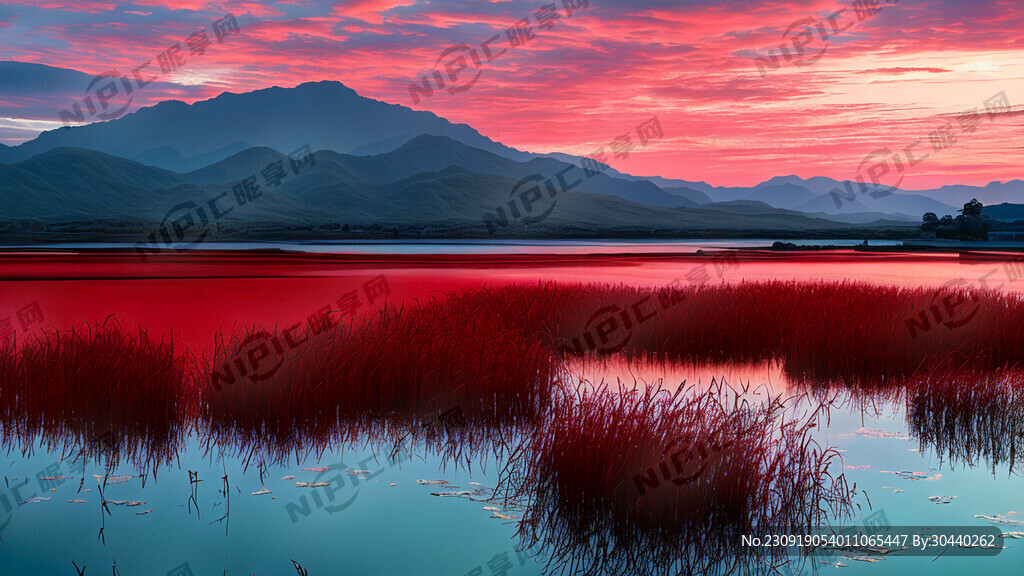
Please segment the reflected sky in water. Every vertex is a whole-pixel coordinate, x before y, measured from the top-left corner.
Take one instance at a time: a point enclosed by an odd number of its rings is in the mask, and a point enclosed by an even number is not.
[[[85,492],[77,492],[83,473],[81,463],[62,462],[63,446],[19,446],[7,441],[0,504],[2,574],[74,574],[72,560],[91,574],[109,573],[115,561],[120,575],[171,573],[186,562],[194,575],[291,574],[294,558],[313,576],[328,574],[448,575],[487,574],[505,558],[508,576],[541,574],[542,563],[516,552],[515,522],[492,517],[485,502],[430,496],[437,487],[417,485],[417,479],[444,480],[463,489],[494,485],[502,461],[472,461],[472,473],[413,446],[401,462],[388,462],[380,446],[350,445],[266,470],[262,484],[258,468],[244,469],[243,455],[205,449],[192,437],[170,467],[162,467],[156,475],[107,486],[106,499],[146,502],[139,506],[111,506],[111,515],[103,519],[94,475],[106,473],[93,461],[84,468]],[[901,286],[940,286],[957,278],[1020,292],[1024,281],[1012,281],[1000,263],[966,264],[951,255],[919,263],[900,258],[870,261],[748,262],[717,268],[708,260],[499,267],[387,267],[370,265],[291,278],[223,278],[33,281],[1,282],[0,317],[12,316],[28,302],[38,302],[45,319],[30,329],[67,328],[103,320],[112,314],[125,326],[141,326],[156,334],[172,331],[190,349],[203,351],[216,331],[247,324],[291,325],[354,292],[359,300],[358,314],[366,314],[385,302],[398,303],[467,287],[545,280],[659,285],[697,281],[694,271],[705,265],[706,282],[738,282],[748,280],[854,280]],[[980,457],[973,467],[945,462],[908,427],[906,402],[888,396],[852,398],[839,393],[829,418],[813,432],[817,442],[840,449],[848,481],[857,483],[862,517],[883,514],[891,525],[984,525],[976,514],[995,515],[1024,510],[1020,478],[1003,463],[992,470]],[[799,392],[777,364],[699,366],[614,360],[568,362],[565,369],[588,382],[664,383],[672,391],[682,382],[699,387],[724,379],[735,387],[744,383],[786,395]],[[980,569],[993,574],[1017,572],[1024,559],[1019,541],[1007,540],[1009,548],[994,558],[891,558],[874,564],[845,559],[848,568],[809,563],[819,573],[882,575],[911,573],[958,574]],[[390,292],[371,299],[365,284],[384,275]],[[665,250],[666,243],[608,243],[622,249]],[[295,487],[295,481],[324,481],[333,480],[332,489]],[[195,507],[190,505],[189,471],[199,471]],[[450,246],[424,243],[412,253],[450,252]],[[671,247],[715,248],[719,242],[671,243]],[[363,244],[358,250],[387,252],[393,245]],[[365,479],[344,473],[344,468],[370,470]],[[948,504],[935,504],[928,496],[958,496]],[[909,480],[896,472],[921,472],[925,480]],[[487,253],[494,246],[469,244],[466,250]],[[129,465],[121,465],[113,474],[138,474]],[[329,465],[327,474],[304,469]],[[41,478],[61,475],[73,478],[53,481]],[[539,254],[549,248],[526,243]],[[228,498],[220,492],[226,473]],[[51,500],[15,504],[33,497]],[[249,495],[267,488],[271,494]],[[519,248],[508,242],[501,250]]]

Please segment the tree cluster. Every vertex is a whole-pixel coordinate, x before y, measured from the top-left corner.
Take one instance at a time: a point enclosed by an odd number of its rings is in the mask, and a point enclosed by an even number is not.
[[[933,211],[923,214],[921,230],[924,237],[933,235],[937,238],[967,240],[987,240],[990,226],[990,219],[982,214],[984,206],[978,199],[973,199],[964,205],[963,209],[957,211],[961,214],[954,218],[950,215],[945,215],[940,219]]]

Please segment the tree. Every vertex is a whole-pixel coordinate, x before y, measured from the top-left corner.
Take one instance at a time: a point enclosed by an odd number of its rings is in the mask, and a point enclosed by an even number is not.
[[[965,216],[981,216],[983,209],[983,204],[975,198],[969,202],[965,204],[963,209],[958,211]]]
[[[921,228],[922,232],[930,232],[934,231],[938,224],[938,218],[936,214],[932,212],[928,212],[923,215],[923,222]]]
[[[961,240],[968,240],[977,239],[988,240],[989,223],[990,219],[982,215],[984,205],[975,198],[964,205],[963,209],[958,211],[962,214],[955,219],[959,230],[959,236]]]
[[[940,225],[944,226],[948,226],[953,224],[954,220],[952,216],[950,215],[944,215],[940,221],[939,222]]]

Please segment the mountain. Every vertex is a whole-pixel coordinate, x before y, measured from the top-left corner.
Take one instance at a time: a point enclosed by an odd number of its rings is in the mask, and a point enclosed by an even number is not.
[[[496,175],[518,180],[536,175],[554,180],[562,173],[567,182],[580,180],[580,188],[588,192],[616,196],[636,203],[661,207],[694,207],[696,203],[683,196],[670,194],[648,182],[637,182],[614,179],[599,173],[588,178],[581,169],[572,164],[545,157],[534,158],[526,162],[517,162],[489,152],[468,146],[454,139],[445,136],[419,135],[391,152],[370,156],[356,156],[321,150],[316,155],[318,165],[331,170],[333,175],[349,182],[383,184],[422,173],[436,171],[452,166],[460,167],[475,173]],[[245,177],[280,154],[268,148],[254,148],[210,166],[184,175],[185,179],[191,182],[208,184],[233,182]]]
[[[1010,222],[1020,220],[1024,220],[1024,204],[1019,204],[1003,203],[998,205],[991,205],[983,207],[983,215],[988,216],[994,219]]]
[[[72,148],[58,148],[14,165],[0,164],[0,214],[6,219],[31,219],[61,221],[133,215],[136,206],[150,204],[162,198],[162,192],[183,183],[180,175],[95,151]]]
[[[916,192],[959,208],[975,197],[984,204],[1010,203],[1024,201],[1024,180],[1016,179],[1005,182],[991,182],[985,186],[947,185],[934,190]]]
[[[853,198],[837,197],[827,193],[795,207],[795,209],[805,213],[822,213],[830,215],[847,215],[868,212],[884,214],[918,222],[925,212],[934,212],[939,215],[955,214],[955,208],[919,194],[895,193],[877,198],[861,193],[854,187],[855,193]]]
[[[14,147],[0,147],[0,162],[12,164],[61,147],[88,149],[189,175],[188,181],[198,185],[217,184],[216,178],[232,179],[249,169],[236,155],[256,148],[288,153],[306,145],[321,152],[348,182],[379,183],[458,165],[473,172],[521,179],[537,174],[550,178],[570,166],[582,167],[583,158],[561,153],[535,154],[517,150],[487,138],[467,125],[455,124],[433,114],[365,98],[340,83],[327,81],[306,83],[293,88],[269,88],[241,94],[228,93],[189,105],[179,101],[166,101],[110,121],[46,131],[33,140]],[[743,200],[762,201],[774,209],[795,210],[840,221],[868,221],[878,215],[899,220],[917,220],[923,212],[949,213],[974,196],[989,204],[991,198],[1024,193],[1024,182],[993,183],[985,187],[946,186],[931,195],[931,191],[895,194],[878,200],[862,195],[838,205],[829,192],[843,183],[824,177],[777,176],[751,187],[715,187],[702,182],[628,175],[606,166],[601,174],[586,179],[587,192],[612,195],[641,204],[659,207],[688,207]],[[27,82],[49,83],[77,94],[87,76],[79,72],[31,64],[0,62],[0,71],[9,70],[7,80],[0,73],[0,94],[5,88],[16,92]],[[221,161],[232,158],[238,167],[215,166]],[[261,163],[257,151],[253,153],[252,166]],[[949,204],[936,199],[949,198]]]
[[[713,202],[711,198],[706,194],[697,190],[685,187],[664,187],[663,190],[668,193],[686,198],[698,205],[705,204],[709,204]]]
[[[758,231],[842,233],[848,226],[750,202],[694,207],[663,207],[646,205],[590,190],[591,181],[601,187],[601,175],[586,179],[582,169],[548,158],[537,158],[516,168],[511,162],[442,137],[419,137],[389,154],[361,157],[316,150],[315,164],[304,167],[297,175],[288,170],[276,188],[262,182],[263,169],[277,161],[288,167],[288,157],[267,147],[251,148],[203,169],[182,174],[89,150],[62,147],[13,165],[0,165],[0,211],[8,229],[19,221],[40,220],[47,225],[72,225],[76,239],[111,236],[137,243],[158,229],[205,230],[214,224],[221,237],[272,239],[288,231],[309,236],[315,228],[340,230],[343,224],[359,234],[391,229],[390,235],[486,235],[489,221],[498,235],[635,234],[639,231],[669,233]],[[522,184],[516,175],[486,174],[460,166],[457,162],[482,164],[492,171],[530,171],[550,165],[561,167],[568,182],[579,182],[575,188],[551,195],[536,193],[532,213],[512,191]],[[246,201],[238,183],[254,175],[262,186]],[[443,169],[418,171],[417,163],[451,163]],[[625,183],[630,185],[662,191],[648,182]],[[519,216],[508,211],[512,201],[519,202]],[[527,227],[526,216],[537,220]],[[498,223],[503,212],[507,224]]]
[[[896,189],[892,196],[899,200],[910,199],[911,204],[896,203],[901,205],[894,209],[915,211],[921,207],[922,199],[942,204],[945,211],[950,208],[959,209],[965,203],[975,198],[986,204],[1020,201],[1024,198],[1024,180],[1012,180],[1007,182],[992,182],[985,186],[947,185],[937,189],[911,190]],[[759,186],[766,184],[788,184],[800,186],[819,196],[828,194],[836,188],[843,189],[845,181],[839,181],[825,177],[815,177],[804,179],[794,175],[772,178]],[[865,197],[865,204],[872,204],[877,199]],[[859,190],[856,183],[850,182],[855,190]],[[862,196],[858,191],[858,198]]]
[[[712,194],[716,187],[701,181],[690,181],[678,179],[671,179],[658,176],[636,176],[619,172],[611,168],[606,173],[610,176],[635,181],[646,180],[664,189],[671,188],[684,188],[698,191],[706,195]],[[568,155],[561,155],[572,158],[578,158]],[[553,153],[548,156],[558,156]],[[574,161],[578,163],[578,159]]]
[[[726,202],[740,200],[754,200],[761,201],[773,207],[783,209],[792,209],[815,198],[815,194],[803,187],[787,183],[778,184],[765,182],[752,188],[742,187],[719,187],[706,194],[717,202]]]
[[[35,139],[7,150],[0,161],[11,164],[59,147],[81,147],[134,160],[143,160],[157,167],[186,172],[200,168],[212,161],[223,159],[238,151],[236,143],[243,142],[251,146],[266,146],[289,153],[307,144],[313,149],[347,152],[406,135],[430,134],[448,136],[473,147],[519,161],[527,161],[533,156],[496,143],[465,124],[454,124],[429,112],[420,111],[363,97],[339,82],[323,81],[302,84],[293,88],[272,87],[243,94],[224,93],[214,98],[189,105],[179,101],[165,101],[114,120],[45,131]]]
[[[51,93],[79,93],[83,92],[92,76],[75,70],[55,67],[35,63],[11,61],[0,61],[0,95],[7,97],[41,98]]]
[[[797,210],[816,217],[822,216],[840,221],[871,221],[879,217],[918,221],[923,213],[931,211],[940,215],[951,214],[972,198],[977,198],[983,202],[990,203],[999,198],[1018,200],[1024,197],[1024,181],[1016,180],[1004,183],[995,182],[983,187],[961,186],[947,186],[934,190],[907,191],[895,189],[892,194],[878,199],[859,192],[859,184],[850,182],[856,192],[853,199],[842,199],[838,207],[831,193],[835,189],[844,190],[847,182],[825,177],[815,177],[804,179],[794,175],[776,176],[753,187],[714,187],[704,183],[653,177],[646,179],[667,190],[681,185],[702,192],[715,202],[725,202],[745,199],[763,201],[776,208]],[[628,175],[620,175],[624,179],[637,179]]]

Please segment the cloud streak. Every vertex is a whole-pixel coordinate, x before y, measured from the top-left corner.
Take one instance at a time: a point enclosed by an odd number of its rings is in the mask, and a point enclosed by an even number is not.
[[[871,150],[915,140],[949,115],[966,111],[1003,89],[1013,104],[1024,104],[1024,54],[1019,30],[1024,28],[1024,11],[1012,0],[966,3],[950,0],[927,0],[890,6],[831,38],[823,57],[811,66],[782,65],[763,78],[750,58],[780,44],[789,25],[803,18],[824,19],[841,9],[856,20],[852,5],[826,0],[763,3],[656,0],[590,0],[590,6],[567,17],[560,1],[555,5],[562,16],[549,31],[534,28],[535,38],[489,64],[471,90],[454,95],[443,92],[413,105],[406,86],[431,70],[441,51],[460,42],[473,46],[498,34],[504,42],[506,29],[550,2],[427,2],[420,0],[291,1],[285,2],[174,0],[49,0],[0,4],[0,59],[37,63],[80,72],[87,79],[108,69],[131,69],[228,11],[236,14],[242,34],[210,49],[138,96],[133,107],[172,98],[193,102],[227,91],[238,92],[325,79],[341,81],[364,96],[429,110],[516,148],[588,154],[615,137],[620,126],[632,126],[657,113],[671,138],[610,163],[621,171],[746,186],[776,175],[848,177]],[[1019,146],[1012,140],[1024,124],[1021,115],[1008,115],[987,125],[954,153],[939,157],[904,181],[909,188],[927,188],[949,183],[979,184],[1020,177]],[[0,140],[9,145],[28,138],[87,88],[61,84],[42,95],[38,84],[0,89],[0,115],[18,128],[0,129]]]

